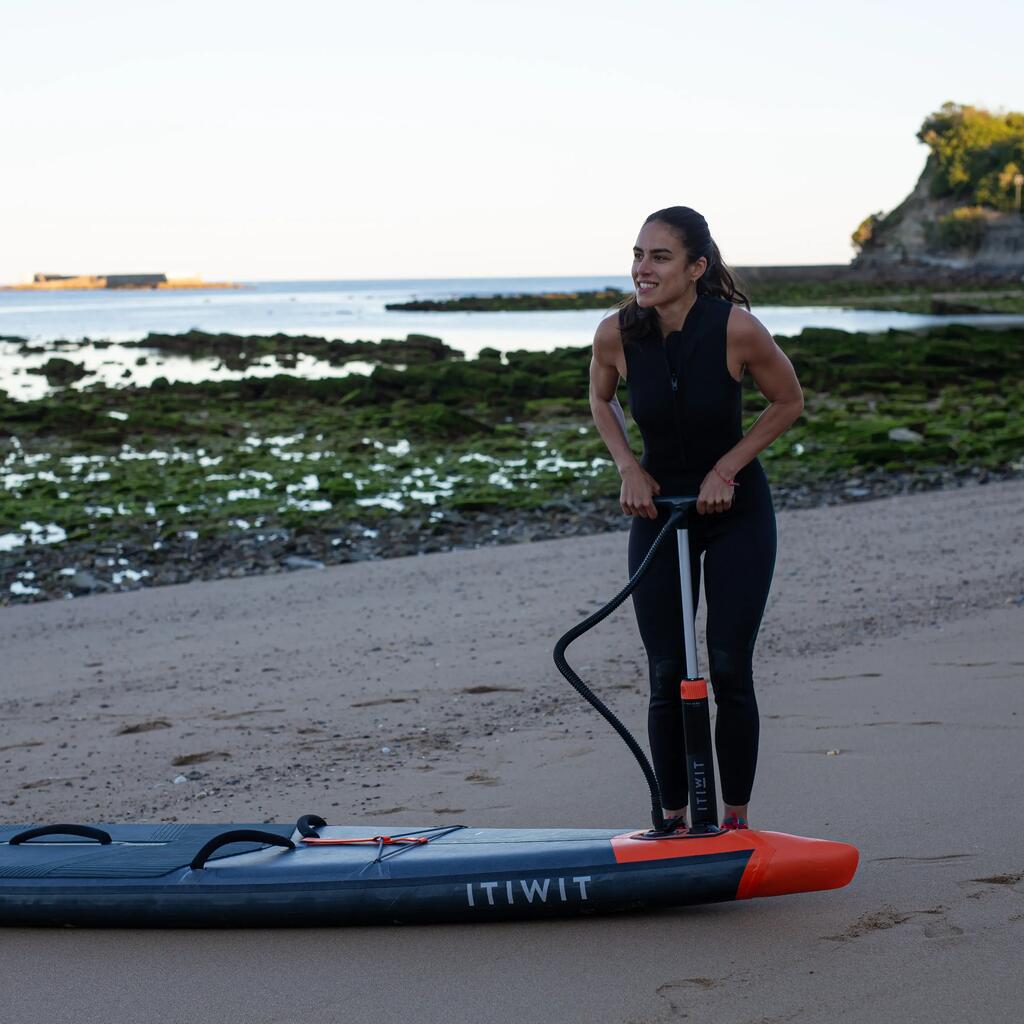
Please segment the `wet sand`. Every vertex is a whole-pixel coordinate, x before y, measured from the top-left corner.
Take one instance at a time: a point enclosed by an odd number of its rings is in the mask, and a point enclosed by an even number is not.
[[[1018,974],[1024,966],[1024,803],[1024,605],[1024,483],[1017,481],[839,507],[779,513],[780,556],[756,660],[763,747],[751,816],[754,825],[851,841],[861,848],[861,870],[848,890],[638,915],[504,925],[225,932],[0,930],[0,971],[7,1017],[24,1021],[284,1021],[311,1014],[330,1021],[384,1014],[454,1022],[557,1019],[576,1022],[1018,1019]],[[464,551],[7,608],[1,614],[0,814],[5,822],[72,820],[289,821],[314,810],[333,822],[366,820],[375,830],[425,824],[643,826],[647,813],[644,781],[622,743],[566,685],[549,660],[555,638],[622,585],[625,535],[609,535]],[[571,648],[570,661],[642,735],[646,684],[643,651],[628,607]]]

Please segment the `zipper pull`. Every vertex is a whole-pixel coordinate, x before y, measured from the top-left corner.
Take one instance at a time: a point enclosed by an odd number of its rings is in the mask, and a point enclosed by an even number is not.
[[[678,388],[678,383],[677,376],[673,373],[671,376],[671,386],[673,393],[677,392]]]

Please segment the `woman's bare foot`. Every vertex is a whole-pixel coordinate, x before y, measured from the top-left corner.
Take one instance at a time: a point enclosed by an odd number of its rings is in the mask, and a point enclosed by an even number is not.
[[[748,809],[749,805],[733,805],[725,804],[722,827],[729,830],[742,829],[748,829]]]
[[[663,809],[663,815],[666,822],[675,819],[679,819],[676,825],[676,829],[683,829],[687,828],[686,817],[688,807],[684,806],[682,808],[674,810]]]

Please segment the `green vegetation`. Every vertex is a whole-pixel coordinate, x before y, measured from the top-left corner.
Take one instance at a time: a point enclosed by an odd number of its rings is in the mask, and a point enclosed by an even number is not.
[[[1024,314],[1024,288],[1018,283],[984,282],[950,278],[914,283],[902,281],[868,280],[850,274],[830,281],[781,281],[755,282],[743,290],[755,305],[772,306],[819,305],[940,315],[972,313]]]
[[[88,373],[83,366],[63,357],[53,356],[39,368],[28,368],[26,372],[45,376],[50,387],[70,384],[85,377]]]
[[[926,237],[931,248],[940,249],[965,249],[974,252],[980,247],[985,235],[987,220],[984,209],[979,206],[965,206],[956,209],[936,222],[927,222],[925,226]]]
[[[587,309],[611,308],[621,302],[629,294],[610,286],[597,291],[478,296],[466,296],[445,300],[416,300],[385,305],[387,310],[414,311],[482,312]]]
[[[942,108],[925,119],[916,137],[930,147],[934,170],[930,188],[932,199],[951,197],[966,203],[1003,211],[1015,209],[1014,176],[1024,170],[1024,112],[993,113],[983,109],[947,102]]]
[[[985,233],[988,217],[1020,210],[1016,180],[1024,170],[1024,112],[993,113],[984,109],[948,102],[926,118],[916,136],[930,151],[922,177],[931,200],[952,200],[958,208],[936,220],[925,220],[926,245],[931,250],[960,250],[972,252],[979,248]],[[861,222],[850,237],[857,250],[869,249],[878,243],[910,213],[912,196],[888,213],[872,213]]]
[[[152,542],[188,529],[206,538],[249,526],[285,525],[303,533],[353,521],[367,525],[400,512],[429,524],[452,510],[531,508],[553,500],[617,495],[618,477],[589,418],[587,399],[588,348],[565,348],[549,353],[483,351],[476,361],[448,358],[337,379],[304,380],[288,376],[195,384],[154,383],[151,388],[65,388],[57,398],[18,404],[0,393],[0,451],[5,489],[0,490],[0,534],[27,523],[57,523],[71,540],[102,541],[136,534]],[[1024,449],[1024,331],[989,331],[953,325],[924,335],[891,331],[876,336],[814,329],[782,342],[801,376],[808,404],[799,422],[763,456],[773,482],[814,485],[868,470],[912,472],[951,467],[1020,468]],[[749,424],[765,404],[753,387],[746,387],[745,413]]]
[[[915,283],[895,282],[850,273],[822,279],[764,280],[757,278],[748,283],[738,274],[737,286],[755,305],[772,306],[825,305],[931,314],[964,313],[1024,313],[1024,288],[1017,282],[959,280],[949,277]],[[629,293],[610,288],[599,291],[559,294],[471,297],[419,304],[415,307],[433,311],[511,311],[565,309],[611,309],[625,299]],[[959,217],[947,231],[960,237],[975,229],[970,218]]]
[[[884,218],[884,212],[880,211],[869,215],[862,221],[850,238],[857,249],[861,249],[870,244]]]
[[[459,353],[438,338],[417,334],[408,335],[405,340],[384,339],[378,342],[364,341],[338,341],[317,337],[277,334],[270,336],[243,336],[231,334],[211,334],[196,329],[179,335],[150,334],[138,341],[121,343],[126,347],[160,351],[193,358],[218,357],[229,370],[243,370],[270,355],[282,366],[293,367],[304,357],[320,360],[334,366],[342,366],[354,360],[366,360],[376,363],[395,364],[426,363],[459,357]]]

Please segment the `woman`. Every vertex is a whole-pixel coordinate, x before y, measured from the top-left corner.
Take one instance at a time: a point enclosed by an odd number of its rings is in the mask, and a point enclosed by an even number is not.
[[[622,477],[620,501],[624,513],[634,517],[629,536],[629,572],[634,572],[666,520],[651,501],[656,494],[697,494],[696,515],[689,524],[695,607],[703,553],[707,612],[707,645],[711,684],[717,708],[715,736],[726,828],[746,828],[758,746],[759,720],[752,680],[752,655],[773,572],[776,546],[775,519],[767,480],[756,456],[784,432],[803,411],[803,395],[791,363],[750,310],[747,298],[738,292],[701,215],[688,207],[673,207],[653,213],[643,224],[633,251],[634,296],[597,328],[590,371],[590,402],[595,423]],[[686,671],[676,545],[664,543],[632,600],[649,663],[651,693],[648,720],[651,752],[666,816],[685,828],[688,792],[679,684]],[[747,371],[769,404],[745,436],[742,431],[741,379]],[[620,377],[627,381],[630,409],[643,437],[643,457],[638,461],[631,450],[616,390]]]

